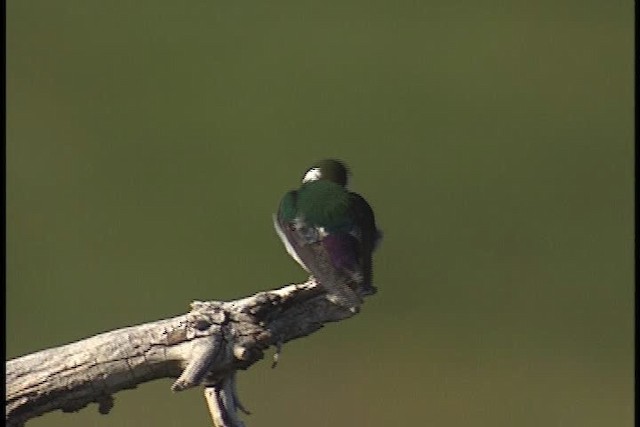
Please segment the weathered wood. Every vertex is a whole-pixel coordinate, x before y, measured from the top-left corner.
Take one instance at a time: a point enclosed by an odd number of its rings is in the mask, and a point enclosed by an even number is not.
[[[205,385],[205,396],[215,425],[221,427],[244,427],[237,414],[237,409],[247,413],[240,403],[235,387],[235,371],[247,368],[263,357],[264,350],[274,344],[279,350],[282,343],[305,336],[321,328],[325,323],[350,318],[354,313],[330,302],[319,285],[311,279],[307,282],[257,294],[243,299],[227,302],[193,302],[189,313],[172,318],[111,331],[70,344],[45,350],[11,360],[6,363],[6,426],[20,426],[30,419],[51,411],[75,412],[93,402],[97,403],[100,413],[107,414],[113,405],[112,395],[121,390],[134,388],[140,383],[164,377],[177,378],[171,390],[178,391],[200,385]]]

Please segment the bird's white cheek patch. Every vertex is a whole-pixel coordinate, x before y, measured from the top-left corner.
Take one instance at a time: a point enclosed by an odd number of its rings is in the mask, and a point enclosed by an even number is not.
[[[307,171],[307,172],[304,177],[302,182],[304,183],[321,179],[322,176],[321,171],[319,168],[312,168]]]

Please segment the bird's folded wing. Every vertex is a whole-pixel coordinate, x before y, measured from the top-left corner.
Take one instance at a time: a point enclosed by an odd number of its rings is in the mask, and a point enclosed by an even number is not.
[[[275,229],[287,246],[287,251],[294,251],[298,259],[303,265],[326,290],[331,301],[353,311],[357,311],[362,303],[361,298],[349,287],[350,278],[335,268],[332,263],[329,255],[322,244],[322,240],[317,230],[313,227],[303,226],[294,227],[291,223],[279,219],[277,215],[273,216]]]

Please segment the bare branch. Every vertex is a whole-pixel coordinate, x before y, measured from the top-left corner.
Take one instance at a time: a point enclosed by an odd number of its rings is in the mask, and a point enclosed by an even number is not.
[[[113,406],[113,394],[121,390],[135,388],[138,384],[155,379],[168,377],[177,379],[171,387],[174,392],[201,385],[205,386],[205,397],[215,425],[219,427],[245,427],[237,413],[239,409],[247,414],[236,393],[235,374],[237,370],[247,368],[262,358],[266,349],[274,344],[279,349],[283,343],[308,335],[321,328],[325,323],[338,321],[351,317],[354,313],[329,301],[319,284],[311,279],[305,283],[287,286],[230,302],[193,302],[189,313],[172,318],[111,331],[64,346],[48,349],[11,360],[6,363],[6,426],[20,426],[30,419],[51,411],[75,412],[93,402],[98,403],[99,413],[107,414]]]

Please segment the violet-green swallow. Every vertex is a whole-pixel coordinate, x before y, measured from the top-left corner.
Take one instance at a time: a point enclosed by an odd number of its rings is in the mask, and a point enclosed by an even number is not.
[[[314,164],[304,175],[300,188],[286,193],[280,203],[278,212],[274,217],[274,225],[289,254],[324,287],[331,301],[357,313],[362,302],[360,294],[373,294],[376,290],[372,282],[372,254],[381,235],[376,226],[373,210],[363,197],[356,193],[347,190],[348,170],[342,162],[332,159],[326,159]]]

